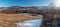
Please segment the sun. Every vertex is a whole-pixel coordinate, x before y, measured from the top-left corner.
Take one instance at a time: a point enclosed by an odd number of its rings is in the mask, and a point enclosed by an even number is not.
[[[60,0],[54,0],[55,5],[58,7],[60,7]]]

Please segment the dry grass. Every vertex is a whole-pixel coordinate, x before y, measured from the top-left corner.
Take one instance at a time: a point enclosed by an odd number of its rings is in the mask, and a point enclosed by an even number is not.
[[[15,23],[27,20],[35,19],[35,17],[38,18],[40,18],[40,16],[35,16],[31,17],[27,15],[21,14],[6,14],[0,13],[0,27],[16,27],[16,24]]]

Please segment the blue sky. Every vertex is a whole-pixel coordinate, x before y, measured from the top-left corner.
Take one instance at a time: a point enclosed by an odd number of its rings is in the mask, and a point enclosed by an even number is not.
[[[11,6],[46,6],[51,2],[53,1],[51,0],[0,0],[0,7],[4,7]]]

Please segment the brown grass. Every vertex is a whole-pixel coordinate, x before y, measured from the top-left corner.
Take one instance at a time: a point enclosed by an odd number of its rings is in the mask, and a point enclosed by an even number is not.
[[[40,16],[33,16],[31,17],[27,15],[21,14],[6,14],[0,13],[0,27],[16,27],[16,24],[14,23],[21,22],[27,20],[35,19],[36,18],[40,18]]]

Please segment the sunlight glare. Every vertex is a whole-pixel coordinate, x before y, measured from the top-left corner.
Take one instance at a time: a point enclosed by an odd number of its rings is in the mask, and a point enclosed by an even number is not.
[[[55,5],[58,7],[60,7],[60,0],[54,0]]]

